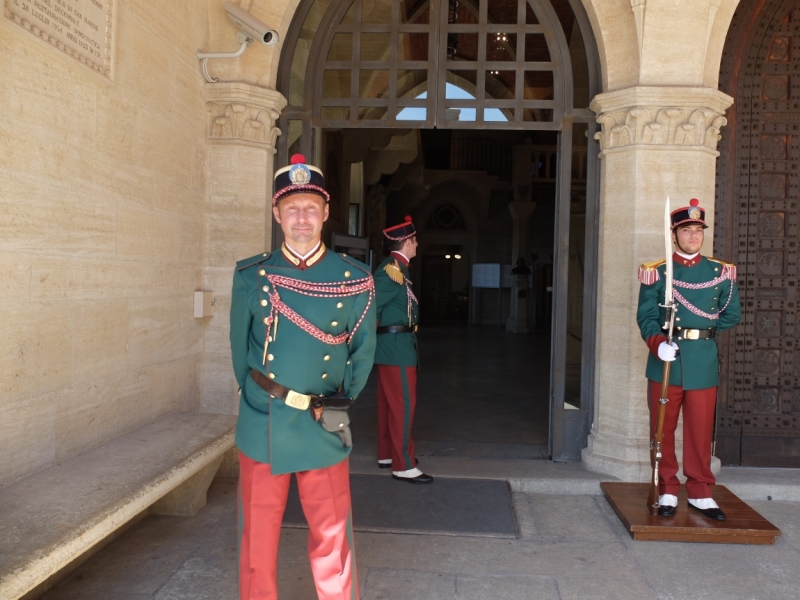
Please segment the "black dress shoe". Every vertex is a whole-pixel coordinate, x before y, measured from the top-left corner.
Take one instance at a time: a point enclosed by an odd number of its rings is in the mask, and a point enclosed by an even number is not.
[[[379,468],[384,469],[391,468],[393,464],[389,463],[380,463],[379,461],[378,466]]]
[[[691,504],[689,504],[690,507],[702,513],[706,517],[712,519],[721,521],[725,521],[726,517],[724,513],[721,509],[717,508],[702,509],[695,506]]]
[[[675,506],[664,505],[660,505],[658,511],[658,517],[672,517],[675,515],[677,507]]]
[[[416,484],[429,484],[433,482],[433,477],[423,473],[415,477],[401,477],[393,474],[392,476],[394,479]]]

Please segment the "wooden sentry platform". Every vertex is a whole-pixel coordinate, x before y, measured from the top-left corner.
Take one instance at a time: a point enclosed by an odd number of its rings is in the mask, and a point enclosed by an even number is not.
[[[722,485],[713,486],[712,491],[714,499],[727,516],[727,521],[718,521],[707,518],[687,504],[685,488],[680,489],[677,512],[674,517],[667,518],[650,515],[646,504],[649,488],[648,483],[602,482],[601,487],[606,498],[634,540],[721,543],[771,545],[782,532]]]

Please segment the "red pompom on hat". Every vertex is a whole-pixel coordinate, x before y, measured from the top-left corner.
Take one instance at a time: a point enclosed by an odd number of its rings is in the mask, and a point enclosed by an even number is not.
[[[306,160],[303,154],[297,153],[290,158],[290,164],[294,165],[295,164],[305,164]]]
[[[412,216],[406,215],[403,222],[397,225],[389,227],[383,230],[384,236],[391,242],[395,242],[402,241],[416,235],[416,231],[412,221]]]
[[[694,198],[690,200],[690,206],[695,207],[699,206],[699,200],[696,198]]]

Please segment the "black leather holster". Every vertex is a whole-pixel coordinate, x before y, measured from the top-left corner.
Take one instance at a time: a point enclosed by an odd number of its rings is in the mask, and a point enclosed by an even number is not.
[[[351,411],[354,399],[337,396],[313,398],[309,407],[312,417],[315,421],[319,422],[326,431],[337,434],[341,440],[344,447],[352,447],[352,435],[349,427],[351,420]]]

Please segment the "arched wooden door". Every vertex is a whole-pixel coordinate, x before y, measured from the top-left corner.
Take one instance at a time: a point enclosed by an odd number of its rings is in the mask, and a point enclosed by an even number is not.
[[[800,467],[800,324],[796,322],[798,295],[798,207],[800,196],[800,3],[795,0],[743,0],[737,9],[726,44],[719,87],[736,99],[723,133],[717,179],[715,255],[737,263],[743,315],[741,324],[720,341],[722,368],[717,424],[717,454],[724,464]]]

